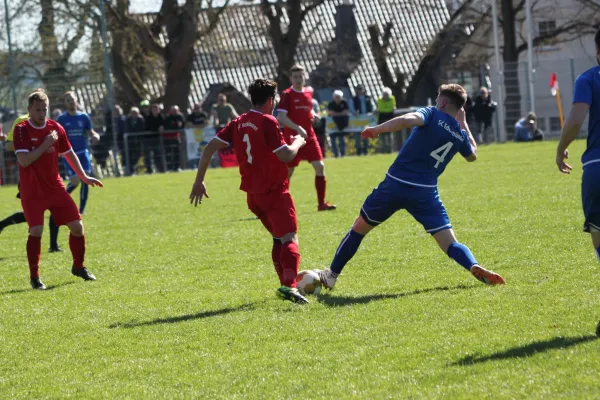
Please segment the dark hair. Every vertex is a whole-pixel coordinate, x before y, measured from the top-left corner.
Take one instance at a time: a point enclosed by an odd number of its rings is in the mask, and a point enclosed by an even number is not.
[[[35,101],[42,101],[46,103],[47,105],[49,102],[49,100],[44,90],[42,89],[36,89],[28,98],[28,106],[32,106]]]
[[[600,28],[599,28],[595,35],[595,43],[598,48],[600,48]]]
[[[274,98],[276,94],[277,90],[277,83],[271,80],[262,78],[258,78],[251,83],[248,89],[249,95],[250,93],[251,101],[253,106],[261,106],[265,104],[269,98]]]
[[[461,86],[457,84],[444,84],[439,87],[439,95],[446,97],[450,102],[453,105],[458,109],[461,109],[465,104],[467,100],[467,94],[465,89]]]

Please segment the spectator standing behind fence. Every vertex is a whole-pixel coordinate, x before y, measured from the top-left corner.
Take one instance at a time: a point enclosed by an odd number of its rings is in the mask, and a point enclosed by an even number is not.
[[[475,131],[478,144],[479,143],[489,143],[490,138],[490,134],[492,131],[492,121],[493,115],[496,110],[496,103],[492,101],[487,88],[485,87],[481,87],[478,95],[473,103],[472,116],[475,121]]]
[[[200,103],[196,103],[193,108],[193,112],[188,115],[186,123],[186,128],[197,129],[203,129],[207,123],[209,118],[207,114],[203,111]]]
[[[135,168],[141,156],[142,152],[140,136],[130,135],[128,139],[129,165],[125,165],[128,174],[133,175],[135,172]],[[146,131],[144,117],[140,114],[140,110],[136,107],[132,107],[125,123],[125,132],[128,134],[134,134],[144,132]],[[124,152],[122,156],[124,164],[126,161],[126,155]],[[123,153],[126,147],[122,147]]]
[[[391,88],[385,87],[382,92],[381,96],[377,102],[378,125],[386,122],[394,117],[394,111],[396,108],[396,100],[392,93]],[[391,132],[387,132],[379,135],[379,140],[380,142],[379,147],[383,153],[392,153],[392,147]]]
[[[123,150],[123,142],[125,131],[126,118],[123,114],[123,110],[120,105],[115,105],[112,114],[108,109],[104,115],[105,119],[104,123],[105,127],[104,134],[104,140],[101,140],[99,144],[94,148],[94,156],[99,165],[104,169],[106,168],[106,161],[110,153],[109,152],[114,143],[113,132],[113,121],[117,120],[117,148]]]
[[[165,129],[167,132],[163,133],[165,152],[166,153],[167,169],[173,171],[181,171],[180,163],[181,151],[181,134],[180,130],[185,128],[185,119],[178,106],[174,105],[169,108],[168,114],[165,120]]]
[[[56,108],[52,111],[51,118],[53,121],[57,121],[58,118],[63,112],[60,108]]]
[[[148,174],[154,173],[153,164],[159,172],[164,172],[164,167],[161,156],[161,146],[160,135],[164,131],[165,119],[161,112],[161,106],[157,103],[153,103],[150,110],[151,110],[150,114],[144,118],[146,130],[150,134],[141,136],[142,144],[143,142],[145,164]]]
[[[515,125],[515,142],[523,142],[538,141],[542,141],[544,137],[543,132],[537,128],[537,118],[535,113],[531,112],[525,117],[520,119]]]
[[[331,116],[336,127],[336,132],[331,133],[330,135],[332,147],[332,151],[335,157],[345,157],[346,143],[344,129],[349,125],[349,105],[343,98],[343,93],[340,89],[333,92],[333,101],[329,103],[328,107],[329,115]]]
[[[217,131],[221,129],[227,125],[230,121],[238,117],[238,115],[234,108],[231,104],[227,103],[227,99],[226,95],[221,93],[217,98],[217,103],[213,107],[211,111],[212,116],[214,119],[214,124]]]
[[[353,99],[355,115],[368,114],[372,114],[374,110],[374,105],[371,96],[367,94],[363,86],[362,85],[358,85],[355,87],[356,95]],[[355,132],[355,144],[357,155],[367,155],[369,148],[369,138],[361,139],[361,132]]]

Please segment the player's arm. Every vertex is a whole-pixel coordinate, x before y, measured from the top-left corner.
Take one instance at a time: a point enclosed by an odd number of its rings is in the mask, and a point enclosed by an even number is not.
[[[304,146],[306,142],[305,138],[300,135],[296,135],[292,144],[290,145],[286,145],[282,146],[274,151],[275,154],[280,161],[284,163],[288,163],[292,161],[296,156],[300,148]]]
[[[202,199],[205,195],[209,199],[204,182],[206,173],[210,164],[210,162],[216,152],[228,146],[228,143],[217,137],[215,137],[207,145],[202,152],[199,163],[195,182],[194,182],[190,196],[190,204],[198,205],[198,203],[202,203]]]
[[[50,147],[58,140],[58,134],[54,132],[45,137],[45,138],[41,145],[32,151],[22,148],[17,147],[15,151],[17,159],[20,165],[26,168],[32,164]]]
[[[305,138],[307,137],[307,134],[304,128],[299,125],[295,124],[288,116],[288,112],[285,110],[279,109],[277,115],[278,121],[282,123],[283,125],[296,131],[297,133]]]
[[[580,103],[574,103],[567,119],[563,127],[560,140],[557,149],[556,162],[560,171],[568,174],[572,168],[569,164],[567,164],[564,160],[568,158],[568,147],[574,140],[579,132],[584,121],[588,113],[590,106],[586,103],[578,102]]]
[[[94,178],[87,175],[83,169],[79,160],[79,159],[72,149],[69,149],[67,152],[63,153],[64,158],[65,158],[70,166],[76,173],[79,178],[86,184],[94,187],[98,186],[99,187],[103,187],[102,182]]]
[[[473,162],[477,160],[477,148],[478,150],[477,144],[469,128],[468,124],[466,120],[466,114],[464,108],[463,107],[457,114],[456,118],[462,130],[464,130],[467,134],[468,140],[471,147],[472,153],[464,158],[469,162]]]
[[[374,127],[367,127],[361,134],[362,138],[374,138],[381,133],[390,132],[394,132],[406,129],[411,129],[416,126],[423,126],[425,123],[422,113],[413,112],[392,119]]]

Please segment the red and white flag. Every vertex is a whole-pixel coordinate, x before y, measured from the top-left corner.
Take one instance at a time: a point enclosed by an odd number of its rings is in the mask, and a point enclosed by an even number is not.
[[[550,84],[551,94],[554,96],[556,96],[558,89],[559,91],[559,86],[556,74],[552,72],[550,80]]]

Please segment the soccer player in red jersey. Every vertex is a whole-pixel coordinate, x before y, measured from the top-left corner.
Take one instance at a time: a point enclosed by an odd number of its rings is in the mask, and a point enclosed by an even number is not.
[[[301,135],[306,139],[306,145],[299,151],[297,156],[288,165],[288,180],[292,177],[294,170],[303,159],[312,164],[315,171],[315,185],[317,193],[318,211],[336,210],[336,206],[325,201],[326,187],[326,180],[324,170],[323,154],[312,126],[312,120],[320,118],[313,111],[312,99],[313,95],[313,89],[305,85],[305,69],[300,65],[296,65],[290,70],[292,86],[282,92],[281,99],[277,108],[279,121],[284,125],[284,136],[289,144],[292,136]]]
[[[77,157],[73,151],[63,127],[56,122],[46,118],[49,106],[48,97],[41,89],[30,94],[28,101],[29,119],[17,125],[14,134],[14,148],[19,163],[21,203],[29,228],[29,235],[26,248],[29,264],[31,284],[34,289],[44,290],[46,287],[39,277],[39,265],[44,217],[44,212],[49,209],[57,226],[66,224],[70,230],[69,244],[73,257],[72,274],[87,280],[97,279],[84,267],[85,241],[84,230],[78,208],[66,190],[58,171],[58,155],[63,155],[82,181],[89,185],[103,187],[101,182],[86,175]]]
[[[297,233],[297,220],[294,202],[289,192],[288,172],[286,164],[295,158],[300,148],[305,144],[305,139],[300,135],[295,136],[291,145],[287,144],[279,127],[278,121],[272,114],[274,109],[277,86],[275,82],[265,79],[256,79],[248,88],[253,107],[250,111],[233,120],[212,139],[202,153],[195,182],[190,195],[190,202],[197,206],[204,196],[208,197],[204,180],[210,162],[215,152],[232,143],[239,166],[241,181],[240,189],[247,193],[247,206],[260,220],[273,237],[272,260],[282,286],[277,291],[278,296],[296,303],[303,304],[309,301],[297,291],[295,280],[300,262]]]

